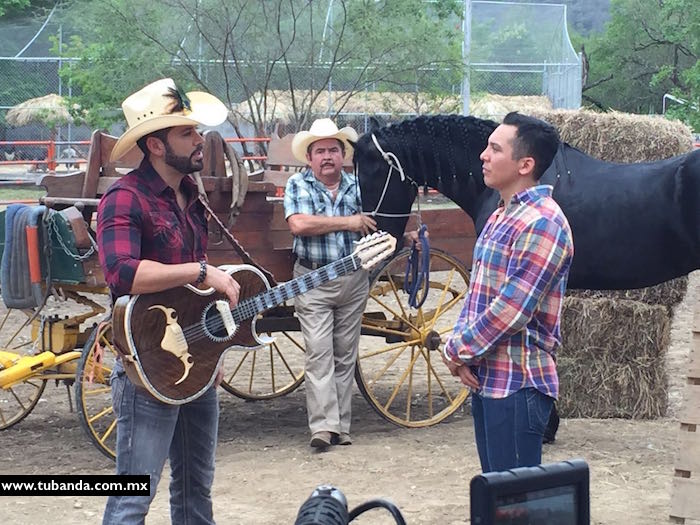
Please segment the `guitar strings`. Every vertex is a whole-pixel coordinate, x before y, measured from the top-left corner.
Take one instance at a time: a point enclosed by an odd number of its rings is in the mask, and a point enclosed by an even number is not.
[[[332,280],[329,272],[334,269],[338,277],[346,275],[360,268],[361,261],[356,261],[357,256],[351,255],[336,262],[306,274],[298,278],[251,297],[245,299],[234,307],[234,320],[238,326],[241,321],[251,318],[261,312],[280,304],[286,300],[316,287],[324,282]],[[214,333],[226,326],[220,315],[212,320],[205,320],[183,328],[183,333],[188,341],[193,342],[201,338],[208,336],[207,332]],[[300,282],[304,286],[304,290],[299,286]],[[317,282],[320,277],[321,283]],[[268,304],[270,298],[272,303]]]
[[[243,320],[251,318],[258,313],[281,303],[288,298],[303,292],[298,283],[302,283],[307,290],[317,286],[319,276],[323,281],[328,278],[329,268],[323,268],[314,272],[306,274],[300,278],[284,284],[250,298],[245,299],[234,308],[234,320],[238,323]],[[187,335],[197,338],[207,333],[202,323],[198,323],[182,330]],[[333,264],[333,269],[340,270],[342,276],[350,270],[355,270],[351,260],[344,259]],[[215,332],[224,327],[224,320],[220,316],[205,324],[211,332]],[[272,304],[267,300],[272,299]]]

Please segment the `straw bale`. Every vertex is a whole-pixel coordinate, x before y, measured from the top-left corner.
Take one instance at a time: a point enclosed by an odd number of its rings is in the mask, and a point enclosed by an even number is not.
[[[651,419],[665,416],[667,408],[667,378],[664,355],[670,339],[670,318],[665,308],[628,300],[568,298],[564,302],[562,317],[562,347],[558,353],[557,364],[560,380],[560,399],[558,403],[560,414],[566,417],[577,417]]]
[[[567,290],[567,297],[588,298],[600,298],[619,299],[636,301],[651,305],[660,305],[667,308],[667,312],[671,315],[674,307],[682,301],[686,295],[688,284],[688,275],[650,287],[630,290]]]
[[[409,114],[456,113],[460,111],[461,98],[456,95],[443,96],[411,92],[355,92],[331,91],[329,97],[329,91],[313,92],[306,90],[295,90],[293,100],[290,92],[281,90],[267,90],[265,121],[278,119],[284,122],[294,122],[294,102],[296,103],[297,111],[307,110],[312,96],[316,96],[310,113],[317,115],[336,112],[363,114],[383,114],[396,115]],[[234,115],[245,121],[251,121],[250,107],[256,108],[263,100],[261,92],[256,92],[249,99],[236,104],[233,110]]]
[[[492,119],[500,121],[508,113],[512,111],[517,111],[524,114],[530,114],[548,112],[552,110],[551,100],[546,96],[509,96],[494,94],[483,94],[482,96],[474,98],[469,107],[470,114],[475,117]]]
[[[660,160],[685,153],[693,149],[693,136],[689,127],[679,121],[672,121],[657,115],[639,115],[613,111],[605,113],[600,113],[584,110],[554,110],[546,111],[534,110],[531,114],[548,122],[557,127],[563,140],[596,158],[613,162],[642,162]]]

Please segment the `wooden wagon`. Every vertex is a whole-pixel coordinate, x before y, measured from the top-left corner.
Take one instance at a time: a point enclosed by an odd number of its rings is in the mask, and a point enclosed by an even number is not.
[[[95,253],[87,256],[94,234],[95,211],[101,196],[116,179],[140,162],[140,153],[113,164],[107,159],[117,139],[101,132],[93,133],[86,171],[63,176],[47,175],[39,182],[48,192],[42,201],[61,235],[49,234],[44,241],[55,258],[42,266],[43,291],[50,289],[90,307],[89,313],[52,320],[50,331],[36,328],[47,321],[39,306],[24,313],[34,326],[32,353],[23,356],[25,366],[40,353],[48,352],[55,357],[23,373],[14,373],[11,380],[2,381],[2,375],[22,359],[0,340],[0,393],[14,410],[0,403],[0,431],[14,424],[31,412],[49,378],[74,382],[79,415],[88,434],[103,453],[114,456],[115,424],[109,397],[109,372],[116,353],[112,345],[110,320],[90,295],[108,293]],[[474,233],[473,224],[463,211],[434,194],[421,195],[421,215],[430,232],[430,276],[426,302],[419,308],[410,308],[403,286],[409,250],[405,248],[371,272],[370,294],[364,315],[356,380],[361,393],[378,413],[391,422],[408,427],[428,426],[439,422],[460,408],[468,393],[450,374],[441,362],[439,343],[452,329],[462,305],[470,277],[463,261],[471,261]],[[292,238],[285,220],[281,194],[291,171],[302,167],[291,155],[291,136],[271,141],[266,169],[246,176],[248,189],[240,213],[229,229],[254,260],[273,275],[275,282],[290,280],[293,266]],[[256,322],[258,331],[275,337],[274,343],[253,351],[226,353],[224,389],[246,400],[270,399],[291,392],[304,381],[304,344],[292,303],[265,311]],[[223,157],[201,173],[201,181],[211,206],[221,221],[228,224],[234,177],[228,176]],[[212,219],[210,223],[209,256],[212,265],[244,263]],[[73,334],[58,347],[51,338],[67,332]],[[205,151],[205,168],[214,154]],[[42,352],[37,352],[37,337],[41,342]],[[89,324],[98,316],[102,322]]]

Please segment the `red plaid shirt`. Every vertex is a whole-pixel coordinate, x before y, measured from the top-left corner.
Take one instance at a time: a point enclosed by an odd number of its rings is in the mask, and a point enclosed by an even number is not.
[[[206,258],[208,231],[204,207],[199,201],[196,184],[188,175],[182,179],[181,187],[187,199],[187,204],[184,211],[179,208],[174,190],[168,186],[153,168],[148,160],[144,160],[139,167],[123,177],[109,188],[98,205],[97,234],[100,261],[105,277],[114,297],[130,293],[137,268],[141,260],[147,259],[167,264],[194,262]]]

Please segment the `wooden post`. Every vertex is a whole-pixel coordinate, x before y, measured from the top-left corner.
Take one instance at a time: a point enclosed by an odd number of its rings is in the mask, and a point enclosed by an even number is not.
[[[55,171],[56,167],[56,152],[55,137],[52,132],[51,138],[48,144],[47,153],[47,165],[49,171]]]
[[[676,461],[672,487],[670,519],[672,523],[684,524],[686,519],[700,520],[700,453],[700,298],[694,312],[693,336],[692,347],[690,351],[687,379],[685,390],[684,405],[679,415],[680,429],[679,451]]]

